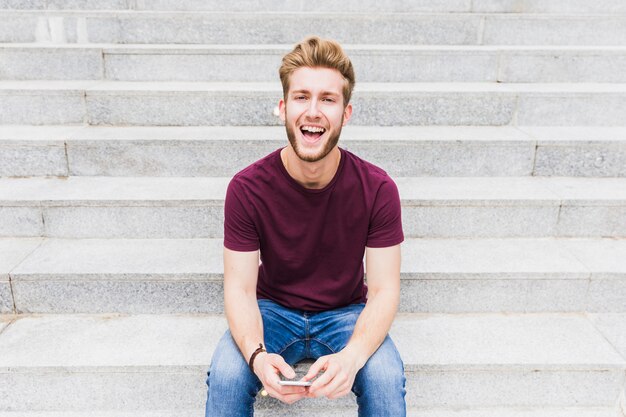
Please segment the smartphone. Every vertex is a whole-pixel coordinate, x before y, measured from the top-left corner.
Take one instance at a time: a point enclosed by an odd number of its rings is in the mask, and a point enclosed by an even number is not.
[[[314,381],[294,381],[286,380],[285,380],[278,381],[278,384],[284,386],[302,386],[307,387],[312,385]]]

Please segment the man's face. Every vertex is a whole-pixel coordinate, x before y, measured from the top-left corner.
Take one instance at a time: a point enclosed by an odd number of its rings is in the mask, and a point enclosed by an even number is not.
[[[341,130],[351,116],[352,108],[350,104],[344,108],[343,101],[343,92],[344,80],[338,70],[316,67],[300,67],[290,75],[290,87],[285,99],[279,102],[280,117],[285,123],[288,139],[297,156],[302,160],[308,162],[315,162],[324,158],[337,145]]]

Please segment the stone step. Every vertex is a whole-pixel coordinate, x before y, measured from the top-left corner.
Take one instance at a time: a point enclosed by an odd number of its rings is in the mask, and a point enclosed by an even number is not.
[[[268,82],[277,80],[277,72],[283,55],[291,50],[290,45],[81,45],[5,44],[0,46],[0,76],[6,80],[98,80],[103,79],[117,81],[215,81],[234,82],[242,80]],[[343,45],[351,59],[359,82],[496,82],[513,83],[588,82],[626,82],[626,48],[622,46],[550,46],[431,46],[409,45]]]
[[[626,177],[626,127],[517,127],[425,126],[389,127],[347,125],[342,131],[340,146],[383,168],[392,176],[530,176],[617,177]],[[0,125],[0,176],[11,177],[38,176],[151,176],[155,177],[186,176],[230,176],[272,151],[287,144],[284,127],[160,127],[48,126]]]
[[[35,313],[148,313],[152,314],[187,313],[223,313],[222,239],[100,239],[0,238],[0,295],[0,312]],[[539,239],[408,239],[403,243],[402,286],[400,311],[426,313],[542,312],[626,312],[626,239]]]
[[[614,407],[588,407],[584,408],[558,407],[529,408],[515,407],[507,408],[486,408],[478,409],[474,408],[462,409],[430,408],[424,409],[407,409],[407,417],[622,417]],[[203,415],[204,410],[200,408],[193,410],[143,411],[126,412],[122,411],[108,412],[93,412],[89,411],[81,412],[46,412],[31,411],[25,412],[0,412],[0,417],[197,417]],[[309,417],[313,415],[320,417],[354,417],[356,411],[352,408],[319,410],[311,409],[301,409],[293,407],[293,409],[282,410],[268,409],[255,411],[255,417]]]
[[[624,315],[538,314],[430,315],[399,314],[390,332],[404,360],[407,379],[407,403],[410,408],[445,407],[449,410],[477,407],[615,407],[624,386],[626,359]],[[45,315],[41,316],[18,316],[0,333],[0,411],[116,411],[201,410],[206,396],[205,377],[215,344],[226,328],[225,318],[215,315]],[[354,396],[336,400],[304,400],[293,407],[282,406],[271,398],[261,398],[256,408],[286,413],[294,409],[328,410],[354,407]],[[302,374],[309,366],[301,363],[296,370]]]
[[[0,124],[78,124],[86,122],[92,125],[175,125],[227,125],[264,126],[281,124],[276,107],[282,95],[280,83],[137,82],[87,81],[0,81]],[[626,122],[622,110],[626,105],[626,84],[587,83],[539,84],[474,83],[360,83],[355,90],[352,102],[355,109],[350,124],[357,125],[402,126],[411,125],[473,125],[492,126],[511,125],[552,126],[625,126]]]
[[[548,19],[540,14],[440,13],[325,12],[211,12],[195,11],[191,12],[109,11],[56,11],[52,10],[0,11],[0,16],[5,22],[0,29],[0,42],[85,43],[115,43],[236,44],[292,44],[313,33],[338,40],[342,43],[391,44],[494,45],[624,45],[626,41],[626,15],[613,13],[606,9],[603,15],[550,14]]]
[[[520,13],[626,13],[626,7],[621,0],[606,0],[591,2],[584,0],[457,0],[408,0],[388,2],[381,2],[373,0],[347,0],[340,3],[330,0],[320,0],[314,4],[285,0],[248,0],[227,3],[216,0],[76,0],[68,1],[52,0],[0,0],[0,9],[46,9],[51,10],[68,9],[121,10],[189,11],[248,11],[257,9],[265,11],[289,12],[307,12],[311,10],[333,12],[453,12],[459,13],[476,12]]]
[[[229,178],[187,177],[70,177],[66,178],[0,178],[0,236],[11,237],[142,238],[190,238],[223,236],[223,202]],[[395,179],[402,199],[405,237],[626,237],[626,178],[510,177],[458,177],[401,177]]]

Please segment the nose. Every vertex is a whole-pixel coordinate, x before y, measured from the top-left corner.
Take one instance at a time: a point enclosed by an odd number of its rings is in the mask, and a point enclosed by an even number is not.
[[[308,117],[313,118],[318,118],[319,116],[319,111],[316,100],[311,100],[310,99],[308,108],[306,113]]]

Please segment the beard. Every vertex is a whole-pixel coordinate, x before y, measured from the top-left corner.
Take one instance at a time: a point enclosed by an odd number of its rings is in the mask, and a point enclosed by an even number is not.
[[[309,155],[303,154],[296,139],[295,132],[291,126],[287,124],[285,124],[287,136],[290,144],[292,147],[295,153],[302,161],[309,162],[316,162],[321,160],[329,154],[338,143],[343,123],[343,116],[342,118],[342,122],[338,130],[335,134],[330,135],[323,147],[317,154]]]

